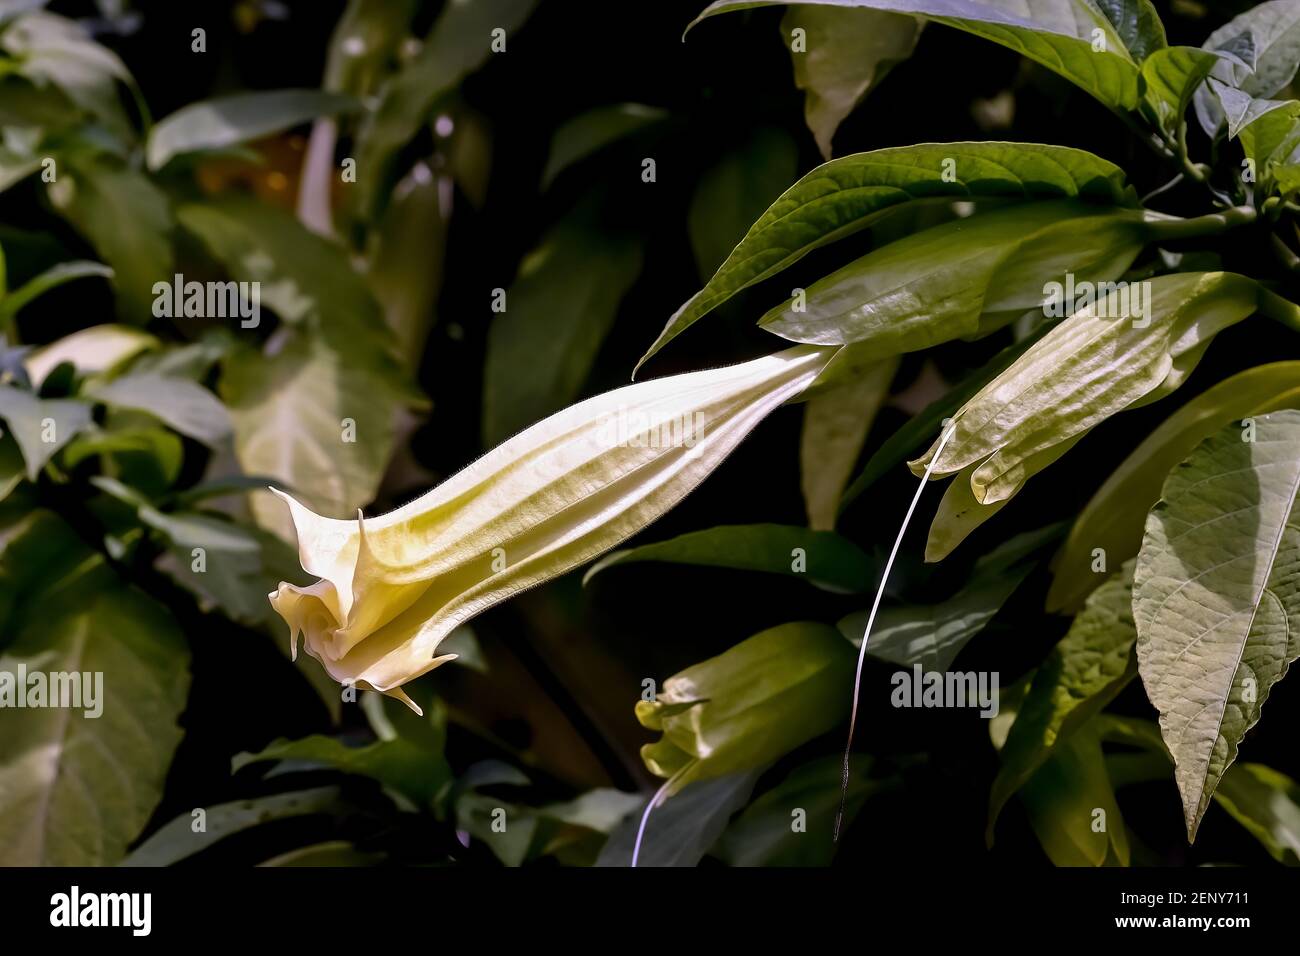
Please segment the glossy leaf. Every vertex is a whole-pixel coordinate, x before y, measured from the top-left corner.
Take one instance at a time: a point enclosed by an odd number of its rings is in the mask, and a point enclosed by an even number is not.
[[[1148,238],[1148,226],[1141,212],[1103,209],[1067,202],[1048,202],[992,210],[930,228],[888,244],[822,278],[760,319],[760,326],[791,341],[825,344],[869,343],[867,356],[882,358],[928,347],[950,340],[987,334],[1047,300],[1049,282],[1065,282],[1067,273],[1075,275],[1077,283],[1114,281],[1128,268]]]
[[[1081,150],[1032,144],[984,143],[950,143],[891,148],[842,157],[818,167],[795,183],[760,217],[703,289],[675,312],[640,364],[704,315],[740,291],[779,272],[817,248],[865,229],[887,212],[914,200],[994,198],[1013,199],[1083,198],[1128,205],[1134,201],[1119,167]],[[945,160],[952,160],[952,177],[944,177]]]
[[[1113,109],[1131,109],[1137,101],[1138,66],[1148,54],[1165,45],[1164,30],[1154,9],[1147,0],[1104,0],[1095,4],[1082,0],[1031,0],[1027,3],[1014,0],[809,0],[820,5],[907,13],[963,30],[1008,47],[1062,75]],[[692,24],[719,13],[773,5],[778,0],[716,0]]]

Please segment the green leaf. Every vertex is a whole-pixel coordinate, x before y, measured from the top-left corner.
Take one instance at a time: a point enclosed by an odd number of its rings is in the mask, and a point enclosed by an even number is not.
[[[1299,104],[1293,100],[1276,100],[1253,97],[1211,78],[1209,84],[1216,94],[1227,120],[1229,137],[1236,138],[1244,129],[1276,115],[1269,123],[1274,125],[1294,116]]]
[[[338,354],[322,343],[298,336],[271,357],[247,348],[231,354],[222,364],[221,394],[229,409],[235,430],[235,451],[244,471],[271,476],[300,493],[314,510],[333,517],[352,517],[374,498],[395,441],[394,414],[400,404],[384,377],[346,353]],[[286,507],[268,492],[251,496],[251,507],[258,523],[288,541],[297,540]],[[349,420],[355,425],[354,440],[348,442]]]
[[[0,863],[12,866],[92,866],[118,863],[149,818],[161,796],[168,766],[183,733],[176,724],[187,698],[189,652],[171,614],[145,596],[114,581],[84,579],[62,591],[57,601],[32,602],[21,620],[17,637],[0,658],[0,674],[56,673],[100,674],[99,717],[86,717],[86,709],[48,707],[7,711],[5,735],[0,736]]]
[[[714,272],[745,234],[747,228],[789,184],[798,172],[797,150],[791,139],[781,130],[762,128],[753,132],[745,141],[730,151],[701,175],[692,196],[687,222],[693,252],[701,274],[706,277]]]
[[[49,196],[54,206],[91,244],[113,270],[118,297],[118,314],[125,320],[141,324],[152,316],[154,284],[172,275],[173,254],[169,236],[174,224],[166,197],[145,175],[101,157],[93,159],[65,160],[57,181],[49,186]]]
[[[843,490],[877,413],[887,397],[890,384],[898,367],[897,358],[889,358],[869,366],[859,380],[844,384],[810,398],[806,404],[800,447],[801,486],[810,525],[814,530],[834,530]]]
[[[878,358],[921,349],[960,337],[973,338],[997,330],[1026,310],[1041,307],[1048,298],[1048,282],[1064,283],[1073,274],[1078,284],[1114,281],[1127,270],[1151,234],[1143,213],[1131,210],[1099,209],[1076,202],[1044,202],[996,209],[931,227],[877,249],[821,279],[762,317],[760,327],[792,341],[814,344],[864,343],[867,357]]]
[[[647,822],[638,863],[638,867],[692,867],[697,865],[717,842],[732,815],[747,803],[760,772],[750,771],[692,784],[653,810]],[[611,835],[595,864],[599,867],[628,867],[643,813],[629,815]]]
[[[494,316],[489,332],[484,379],[483,433],[486,447],[495,445],[536,421],[572,402],[582,388],[602,343],[614,323],[621,302],[641,272],[642,246],[637,239],[600,232],[586,209],[578,209],[555,226],[521,264],[518,277],[506,294],[506,310]]]
[[[730,866],[822,867],[831,865],[838,845],[831,837],[841,798],[842,760],[838,757],[824,757],[796,768],[778,784],[750,803],[725,831],[715,850],[715,855]],[[872,761],[868,758],[855,754],[851,759],[848,788],[844,806],[845,826],[854,819],[871,796],[894,785],[897,781],[866,778]]]
[[[1166,475],[1204,440],[1233,421],[1300,404],[1300,361],[1260,365],[1234,375],[1198,395],[1164,420],[1111,474],[1080,513],[1060,554],[1055,561],[1055,575],[1047,600],[1049,610],[1074,609],[1103,578],[1092,570],[1097,560],[1096,549],[1112,568],[1136,555],[1141,547],[1146,514],[1159,498]]]
[[[141,515],[149,526],[163,533],[170,543],[168,553],[159,559],[159,568],[198,597],[202,609],[218,611],[234,621],[262,628],[279,636],[284,625],[266,597],[282,581],[305,582],[296,551],[275,535],[257,528],[248,528],[208,516],[182,512],[165,514],[155,511]],[[203,548],[201,564],[194,552],[195,547]]]
[[[1131,204],[1135,201],[1120,168],[1085,151],[1053,146],[999,143],[951,143],[892,148],[842,157],[816,168],[788,189],[757,221],[708,283],[674,314],[640,365],[693,323],[739,291],[776,274],[817,248],[865,229],[889,211],[914,200],[970,199],[979,198],[1036,199],[1081,197],[1114,203]]]
[[[840,504],[841,512],[889,471],[905,462],[910,454],[939,431],[941,424],[989,383],[1002,373],[1049,330],[1051,324],[1042,322],[1024,339],[1001,350],[988,363],[965,378],[942,397],[934,401],[891,436],[873,453],[861,472],[844,492]]]
[[[562,123],[553,133],[548,158],[541,182],[543,190],[548,188],[560,174],[570,167],[602,151],[613,143],[656,125],[668,118],[669,113],[661,109],[636,103],[623,103],[590,110]]]
[[[847,716],[855,654],[834,628],[821,624],[801,622],[779,626],[759,633],[718,656],[692,666],[666,680],[653,702],[638,701],[635,714],[644,727],[664,732],[660,741],[642,746],[642,760],[656,776],[671,778],[666,791],[671,796],[693,781],[761,767],[838,725]]]
[[[839,125],[896,64],[910,57],[924,23],[911,17],[868,9],[842,9],[826,6],[798,3],[789,5],[781,24],[783,39],[791,48],[796,87],[806,91],[805,119],[823,157],[829,160],[832,154],[832,140]],[[803,31],[803,49],[795,49],[791,40],[795,29]]]
[[[925,671],[946,671],[965,645],[986,626],[1034,568],[1033,553],[1058,532],[1056,527],[1014,537],[975,563],[969,580],[957,594],[943,602],[931,605],[915,604],[883,608],[877,616],[867,651],[869,656],[907,667],[920,663]],[[860,647],[870,610],[863,610],[844,617],[838,624],[841,634],[856,647]]]
[[[638,562],[653,561],[764,572],[802,578],[822,589],[843,593],[861,592],[871,585],[875,567],[870,558],[849,540],[831,531],[815,531],[799,527],[773,524],[720,526],[679,536],[668,540],[613,552],[594,564],[584,575],[584,584],[609,567]]]
[[[106,383],[92,386],[84,391],[88,396],[111,406],[149,413],[176,431],[214,448],[219,448],[231,434],[230,415],[218,399],[207,389],[187,379],[163,376],[150,373],[124,375]]]
[[[1062,743],[1060,748],[1050,756],[1019,792],[1039,841],[1051,862],[1057,866],[1129,865],[1129,845],[1124,823],[1107,771],[1101,746],[1094,729],[1086,724]]]
[[[23,454],[28,479],[35,481],[41,470],[50,459],[78,433],[89,428],[92,422],[92,407],[88,403],[70,399],[39,399],[30,393],[11,386],[0,386],[0,418],[4,419]]]
[[[432,752],[403,737],[381,741],[358,747],[349,746],[336,738],[314,735],[297,740],[277,739],[257,753],[241,753],[232,759],[232,772],[254,763],[276,760],[292,760],[324,765],[342,772],[369,777],[413,801],[420,807],[429,807],[440,789],[452,779],[450,768],[440,753]]]
[[[1194,94],[1220,59],[1216,53],[1191,47],[1175,46],[1155,50],[1141,65],[1143,104],[1164,131],[1174,133],[1182,121]]]
[[[1110,294],[1064,320],[958,411],[952,420],[953,435],[932,473],[936,477],[972,469],[967,477],[975,502],[988,506],[1012,497],[1032,474],[1059,455],[1061,445],[1075,440],[1116,412],[1166,396],[1184,382],[1218,332],[1256,311],[1257,287],[1254,281],[1232,273],[1183,273],[1158,278]],[[938,440],[924,457],[909,463],[914,473],[923,474],[938,446]],[[1139,308],[1131,292],[1148,288],[1151,299]]]
[[[1053,649],[1033,677],[1028,693],[1020,705],[1001,752],[1002,765],[994,782],[990,798],[987,838],[991,844],[994,825],[1003,806],[1075,731],[1103,709],[1136,675],[1136,660],[1132,653],[1136,635],[1132,614],[1132,565],[1108,579],[1088,600],[1086,607],[1075,619],[1065,637]]]
[[[1220,50],[1247,32],[1252,40],[1253,63],[1226,60],[1214,69],[1214,75],[1224,83],[1256,98],[1269,98],[1285,89],[1292,81],[1300,64],[1300,9],[1290,0],[1272,0],[1259,4],[1239,15],[1213,32],[1203,45],[1206,50]]]
[[[380,306],[407,368],[417,370],[425,351],[428,335],[435,322],[437,298],[443,284],[453,184],[448,175],[436,173],[427,163],[417,163],[395,188],[386,211],[372,235],[372,246],[365,278],[370,289]]]
[[[112,278],[113,271],[99,262],[75,261],[58,264],[27,281],[24,285],[0,298],[0,327],[10,327],[20,310],[33,301],[51,290],[76,279],[88,277]]]
[[[32,383],[40,384],[54,368],[65,362],[73,364],[79,374],[86,375],[101,373],[110,374],[141,353],[160,346],[157,338],[134,327],[114,324],[103,324],[80,330],[35,350],[25,357],[24,364]]]
[[[1194,839],[1204,811],[1246,732],[1258,721],[1263,701],[1300,653],[1300,531],[1294,511],[1300,486],[1300,411],[1286,410],[1258,417],[1251,432],[1233,424],[1214,434],[1168,475],[1159,501],[1148,517],[1135,577],[1133,611],[1137,627],[1139,668],[1151,702],[1160,713],[1160,728],[1176,764],[1175,776],[1182,795],[1189,840]]]
[[[16,59],[20,73],[40,84],[53,84],[82,109],[100,121],[119,138],[129,141],[134,138],[134,131],[122,106],[117,83],[125,84],[144,113],[144,104],[129,72],[116,54],[91,38],[81,25],[70,19],[42,12],[34,12],[23,17],[5,29],[0,38],[0,46]]]
[[[335,787],[323,787],[228,802],[203,808],[203,829],[195,830],[196,818],[194,813],[186,812],[168,822],[142,843],[121,863],[125,866],[146,867],[170,866],[211,846],[225,838],[263,824],[278,820],[330,813],[339,803],[339,790]]]
[[[1230,768],[1224,776],[1215,794],[1216,800],[1244,827],[1253,834],[1271,855],[1280,862],[1292,866],[1300,865],[1300,785],[1288,776],[1261,764],[1239,763]]]
[[[1059,73],[1113,109],[1132,109],[1138,98],[1138,66],[1149,53],[1165,45],[1164,32],[1153,6],[1146,0],[1103,0],[1093,3],[1082,0],[1012,0],[808,0],[817,5],[878,10],[917,15],[979,36],[1007,47]],[[687,29],[718,13],[768,6],[785,0],[716,0]]]
[[[398,152],[423,127],[440,99],[455,88],[463,78],[484,64],[491,57],[492,31],[499,28],[506,32],[507,48],[536,5],[538,0],[479,0],[447,4],[418,52],[383,89],[378,106],[366,119],[358,133],[356,207],[362,219],[369,219],[375,214]]]
[[[409,35],[411,21],[419,5],[419,0],[350,0],[330,39],[325,71],[324,88],[331,91],[360,95],[369,93],[390,70],[389,64],[396,56],[400,45]]]
[[[158,170],[174,157],[185,153],[226,148],[287,130],[321,116],[329,116],[356,111],[361,105],[351,97],[313,89],[287,89],[237,94],[188,104],[160,121],[150,131],[146,146],[147,165],[152,170]]]
[[[159,495],[171,488],[179,476],[183,464],[184,448],[182,441],[176,434],[155,423],[155,419],[142,413],[109,411],[103,427],[91,426],[77,435],[63,450],[60,466],[70,471],[91,456],[103,456],[100,471],[114,475],[130,486],[147,495]]]

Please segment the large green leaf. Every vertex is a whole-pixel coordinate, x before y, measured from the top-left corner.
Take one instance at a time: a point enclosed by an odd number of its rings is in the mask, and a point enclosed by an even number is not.
[[[871,365],[858,381],[852,381],[810,398],[806,404],[800,447],[801,485],[810,526],[816,530],[834,530],[842,492],[861,451],[876,414],[884,402],[898,365],[898,358],[891,357]]]
[[[641,245],[634,237],[604,234],[583,207],[557,224],[523,262],[516,281],[506,292],[506,310],[494,317],[490,330],[484,377],[483,433],[485,445],[492,447],[536,421],[572,402],[581,390],[602,343],[614,323],[621,302],[640,273],[642,261]]]
[[[1075,440],[1116,412],[1164,397],[1184,382],[1216,333],[1250,315],[1256,309],[1257,287],[1254,281],[1231,273],[1184,273],[1161,277],[1108,295],[1064,320],[958,411],[951,421],[952,434],[932,472],[935,477],[962,472],[958,480],[968,481],[975,501],[988,507],[1013,496],[1029,477],[1058,455],[1063,444]],[[922,475],[939,445],[937,440],[924,457],[909,463],[915,474]],[[1139,308],[1130,292],[1150,288],[1150,302]]]
[[[273,134],[302,124],[319,116],[333,115],[358,109],[361,105],[350,97],[314,89],[287,89],[237,94],[188,104],[157,123],[150,132],[146,146],[147,165],[153,170],[159,169],[175,156],[192,152],[225,148]]]
[[[229,408],[235,431],[235,449],[240,463],[246,472],[268,475],[295,489],[316,511],[335,517],[352,517],[374,497],[394,443],[394,412],[399,405],[386,379],[348,353],[339,354],[321,342],[298,335],[271,357],[251,349],[242,349],[224,360],[220,392]],[[283,503],[269,494],[257,494],[250,500],[259,524],[294,542],[293,524]]]
[[[212,447],[219,447],[232,433],[229,413],[211,391],[187,379],[147,373],[125,375],[88,389],[86,395],[114,407],[132,409],[149,413],[178,432]]]
[[[166,196],[145,175],[103,157],[91,159],[66,160],[57,180],[49,186],[49,196],[56,209],[86,238],[113,269],[120,316],[141,325],[152,317],[154,283],[168,280],[173,274],[170,234],[174,224]]]
[[[1079,866],[1128,865],[1130,853],[1126,829],[1108,774],[1101,745],[1093,729],[1086,724],[1050,756],[1019,792],[1043,850],[1055,866]]]
[[[1073,274],[1076,284],[1113,281],[1125,272],[1149,237],[1151,227],[1142,213],[1132,210],[1099,209],[1074,201],[1025,204],[983,212],[926,229],[883,246],[819,280],[764,315],[759,326],[792,341],[816,344],[861,343],[867,357],[878,358],[925,348],[960,337],[971,338],[995,331],[1027,310],[1040,307],[1048,297],[1048,282],[1064,283]]]
[[[1229,377],[1194,398],[1164,420],[1109,476],[1078,516],[1067,541],[1054,563],[1055,577],[1047,598],[1048,610],[1075,609],[1092,589],[1105,579],[1104,568],[1113,569],[1139,552],[1147,512],[1158,499],[1167,474],[1204,440],[1230,422],[1283,408],[1300,406],[1300,362],[1291,361],[1258,366]],[[1102,573],[1094,570],[1100,556],[1104,562]]]
[[[883,608],[877,616],[868,645],[867,655],[906,667],[919,664],[927,671],[946,671],[965,645],[984,628],[1034,568],[1033,554],[1059,532],[1056,526],[1012,538],[975,563],[969,580],[955,596],[936,604],[911,604]],[[869,615],[868,609],[845,616],[838,624],[839,630],[855,647],[860,646]]]
[[[100,674],[102,693],[93,710],[102,709],[98,717],[87,716],[86,708],[48,707],[6,710],[5,733],[0,736],[0,863],[7,865],[91,866],[117,863],[144,826],[160,798],[168,766],[183,733],[176,724],[187,698],[189,651],[172,615],[144,595],[121,584],[83,547],[80,566],[61,576],[42,579],[23,596],[23,606],[11,624],[17,636],[0,657],[0,672],[8,675],[69,673]],[[16,546],[10,539],[4,551]]]
[[[991,843],[994,824],[1007,800],[1055,753],[1064,740],[1103,709],[1136,675],[1136,661],[1131,652],[1137,636],[1132,617],[1132,566],[1112,577],[1090,597],[1085,608],[1075,619],[1066,635],[1053,649],[1034,676],[1025,700],[1021,703],[1001,751],[1002,764],[990,795],[988,837]]]
[[[1135,202],[1120,168],[1085,151],[1047,145],[996,143],[953,143],[891,148],[842,157],[816,168],[788,189],[756,222],[704,288],[678,309],[640,363],[644,362],[694,322],[743,289],[776,274],[815,249],[865,229],[889,211],[914,200],[993,198],[1013,199],[1084,198],[1125,205]]]
[[[701,275],[706,277],[714,272],[741,239],[750,225],[794,179],[798,169],[797,149],[791,139],[782,131],[763,127],[753,133],[702,174],[693,193],[687,221],[692,247]]]
[[[416,56],[381,89],[379,102],[358,133],[356,208],[364,220],[373,216],[390,174],[394,157],[428,120],[439,100],[492,56],[493,29],[506,30],[507,47],[516,30],[523,25],[539,0],[477,0],[445,4],[442,12]]]
[[[1256,418],[1252,429],[1233,424],[1215,433],[1169,474],[1159,501],[1148,517],[1135,577],[1133,609],[1137,627],[1139,668],[1150,699],[1160,713],[1161,732],[1174,759],[1190,840],[1194,836],[1218,782],[1235,757],[1242,737],[1258,721],[1263,701],[1300,653],[1300,532],[1294,512],[1300,487],[1300,411],[1285,410]]]
[[[664,541],[613,552],[594,564],[585,574],[584,583],[607,568],[630,563],[652,561],[766,572],[802,578],[821,588],[842,593],[861,592],[872,584],[873,562],[852,542],[831,531],[815,531],[799,527],[773,524],[719,526],[686,534]]]
[[[203,808],[202,827],[196,828],[197,819],[193,812],[186,812],[167,823],[141,844],[123,861],[123,865],[141,867],[170,866],[207,848],[227,837],[266,823],[287,818],[330,813],[339,803],[339,790],[335,786],[282,793],[219,804]]]
[[[791,48],[796,87],[806,91],[805,119],[823,157],[831,159],[833,137],[839,125],[896,64],[911,55],[923,25],[914,18],[870,9],[844,9],[796,2],[788,7],[781,25],[784,40]],[[802,30],[801,49],[795,48],[793,38],[795,30]]]
[[[1149,0],[896,0],[803,0],[816,5],[867,9],[917,15],[997,42],[1061,74],[1113,109],[1131,109],[1138,98],[1138,66],[1151,52],[1165,45],[1164,29]],[[719,13],[773,5],[784,0],[716,0],[692,24]]]

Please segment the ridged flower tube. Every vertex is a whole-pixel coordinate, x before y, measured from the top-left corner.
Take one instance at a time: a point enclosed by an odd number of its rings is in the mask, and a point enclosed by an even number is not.
[[[339,682],[392,695],[418,710],[400,687],[454,657],[436,655],[438,644],[458,625],[512,595],[567,572],[614,547],[672,508],[711,473],[764,417],[813,383],[836,349],[802,346],[738,365],[662,378],[624,387],[571,406],[521,432],[423,496],[384,516],[343,521],[319,516],[285,494],[297,534],[301,565],[320,580],[304,588],[282,582],[269,600],[288,624],[295,655],[300,634],[308,652]]]

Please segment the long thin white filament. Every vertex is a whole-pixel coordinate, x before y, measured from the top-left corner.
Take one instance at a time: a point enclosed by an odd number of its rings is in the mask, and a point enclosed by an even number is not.
[[[944,447],[955,430],[950,427],[942,436],[913,497],[895,542],[889,556],[871,608],[860,647],[855,676],[850,722],[842,768],[841,798],[834,825],[833,842],[838,842],[846,801],[850,772],[850,757],[859,706],[861,676],[870,634],[894,562],[915,509],[936,465],[939,461]]]
[[[643,837],[650,813],[663,799],[667,790],[676,778],[675,776],[665,782],[655,793],[648,802],[642,817],[635,840],[631,863],[632,868],[637,867]]]

